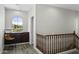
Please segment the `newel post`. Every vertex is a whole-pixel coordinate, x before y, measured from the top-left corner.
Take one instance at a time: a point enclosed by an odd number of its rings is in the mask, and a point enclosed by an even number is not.
[[[76,39],[75,38],[76,34],[74,30],[73,33],[73,38],[74,48],[75,48],[76,46],[75,42],[76,44]]]

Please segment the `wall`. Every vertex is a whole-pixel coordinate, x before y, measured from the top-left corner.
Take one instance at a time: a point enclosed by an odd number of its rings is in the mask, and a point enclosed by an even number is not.
[[[21,16],[23,19],[23,32],[28,32],[28,17],[27,12],[19,11],[8,9],[6,9],[5,14],[6,15],[5,20],[6,21],[5,28],[8,29],[12,29],[12,19],[11,21],[12,17],[17,16]]]
[[[45,5],[37,5],[36,8],[36,17],[37,23],[36,21],[37,27],[36,25],[37,31],[37,33],[42,34],[53,34],[58,33],[56,34],[61,33],[69,33],[74,31],[75,30],[75,26],[76,12],[75,11],[69,10],[66,9],[53,7]]]
[[[77,15],[75,23],[76,27],[75,25],[76,33],[79,37],[79,12],[77,12]]]
[[[2,53],[4,46],[4,38],[3,40],[4,34],[5,22],[5,9],[3,5],[0,5],[0,53]]]
[[[32,8],[28,13],[28,21],[29,19],[28,24],[29,22],[28,26],[28,29],[30,33],[30,44],[33,44],[34,48],[36,45],[36,4],[35,6],[34,3]],[[31,34],[31,26],[32,22],[31,24],[31,19],[32,15],[34,17],[33,22],[33,32]],[[33,33],[33,37],[32,35]]]

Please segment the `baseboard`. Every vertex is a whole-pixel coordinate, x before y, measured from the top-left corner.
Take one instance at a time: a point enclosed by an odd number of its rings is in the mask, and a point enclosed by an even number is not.
[[[4,45],[7,46],[18,45],[25,44],[29,44],[29,42],[25,42],[21,43],[11,44]]]
[[[39,54],[43,54],[38,48],[34,47],[34,48]]]
[[[66,51],[58,53],[56,54],[67,54],[77,50],[75,47],[74,49],[73,49]]]

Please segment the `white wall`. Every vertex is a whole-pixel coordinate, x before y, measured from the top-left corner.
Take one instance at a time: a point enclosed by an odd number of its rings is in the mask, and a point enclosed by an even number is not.
[[[75,23],[76,26],[75,27],[76,33],[79,37],[79,12],[77,12],[77,15]]]
[[[37,5],[36,8],[37,6],[36,11],[36,18],[37,22],[36,23],[37,27],[36,25],[37,31],[37,33],[42,34],[51,34],[58,33],[56,34],[61,33],[71,33],[75,30],[75,26],[76,12],[75,11],[69,10],[66,9],[53,7],[44,5]]]
[[[0,5],[0,53],[2,53],[4,46],[4,38],[3,40],[4,34],[5,22],[5,10],[3,6],[4,5]]]
[[[28,13],[27,12],[19,11],[8,9],[6,9],[5,14],[5,22],[6,20],[5,28],[8,29],[12,29],[12,17],[17,16],[21,16],[23,19],[23,32],[28,32]]]

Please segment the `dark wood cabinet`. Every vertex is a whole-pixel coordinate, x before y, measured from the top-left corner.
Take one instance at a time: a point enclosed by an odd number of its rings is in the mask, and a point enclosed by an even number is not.
[[[4,34],[8,34],[14,38],[13,40],[6,39],[6,37],[3,38],[5,38],[5,42],[3,43],[8,44],[13,44],[18,43],[29,42],[29,32],[24,32],[22,33],[6,33]]]

